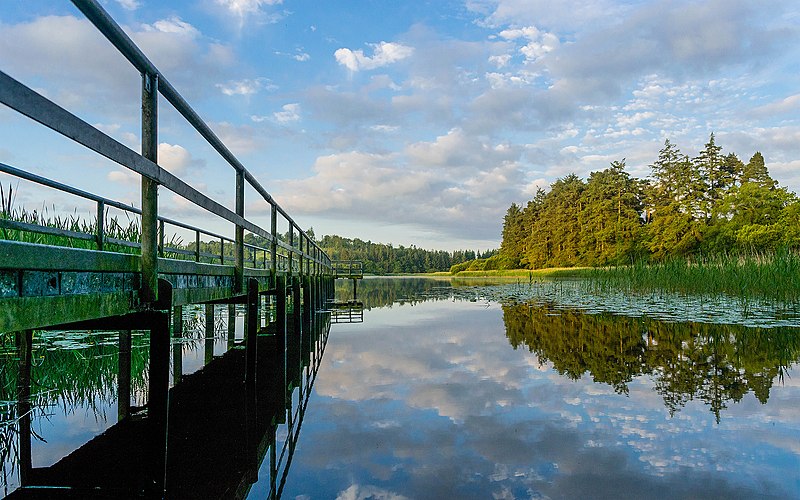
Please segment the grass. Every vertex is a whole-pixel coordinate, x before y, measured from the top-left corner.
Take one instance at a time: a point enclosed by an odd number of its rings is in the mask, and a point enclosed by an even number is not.
[[[97,228],[97,218],[87,220],[77,214],[77,210],[70,215],[56,215],[54,206],[52,215],[46,206],[40,212],[35,209],[31,211],[21,207],[15,207],[13,188],[9,185],[7,192],[0,183],[0,218],[44,227],[65,230],[87,234],[96,234]],[[0,232],[0,239],[48,245],[90,249],[97,249],[95,241],[37,232],[2,228]],[[138,219],[128,219],[127,223],[120,223],[119,218],[115,217],[105,217],[104,233],[108,237],[137,243],[142,235]],[[138,249],[126,246],[106,243],[106,250],[125,253],[139,253]]]
[[[14,192],[10,184],[7,190],[0,183],[0,219],[4,219],[38,226],[92,235],[97,233],[97,216],[87,219],[78,215],[77,210],[67,215],[57,215],[54,206],[51,214],[46,206],[43,206],[42,211],[32,210],[14,206]],[[0,228],[0,239],[46,245],[86,249],[97,249],[97,241],[33,231]],[[141,241],[140,220],[126,213],[127,221],[120,222],[119,216],[109,217],[107,209],[104,219],[104,236],[137,244]],[[106,241],[103,250],[119,253],[140,254],[139,248],[131,246],[117,244]],[[165,243],[166,247],[182,248],[182,243],[179,237],[173,234]],[[172,258],[189,258],[183,255],[167,252],[165,256]]]
[[[458,272],[454,274],[447,272],[426,273],[427,276],[444,277],[471,278],[547,278],[551,277],[556,278],[564,278],[585,276],[587,271],[591,268],[580,268],[551,268],[531,270],[527,269],[497,270],[467,270]]]
[[[755,253],[740,255],[720,255],[671,260],[663,263],[651,264],[642,262],[627,266],[589,269],[584,275],[590,280],[592,286],[600,290],[615,289],[639,292],[663,290],[676,293],[714,295],[722,294],[743,298],[760,298],[776,302],[790,303],[800,301],[800,253],[786,249],[780,249],[770,253]]]

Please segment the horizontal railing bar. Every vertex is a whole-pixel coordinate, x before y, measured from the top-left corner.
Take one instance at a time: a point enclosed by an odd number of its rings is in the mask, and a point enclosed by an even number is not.
[[[45,226],[6,219],[0,219],[0,228],[45,234],[62,237],[78,239],[86,241],[96,241],[96,235],[47,226]]]
[[[96,195],[17,168],[0,162],[0,171],[44,186],[52,188],[96,202],[102,202],[107,206],[130,212],[141,216],[141,210],[136,208],[114,200]],[[227,242],[235,243],[235,240],[176,220],[165,217],[159,217],[158,220],[175,226],[194,231],[198,231],[204,235],[210,236],[216,239],[222,239]]]
[[[133,242],[121,239],[111,237],[107,237],[103,239],[106,243],[110,243],[131,248],[135,248],[140,249],[142,245],[138,242]]]
[[[78,189],[26,171],[17,168],[0,162],[0,171],[8,174],[71,194],[96,202],[102,202],[108,206],[136,213],[141,215],[141,211],[131,206]]]

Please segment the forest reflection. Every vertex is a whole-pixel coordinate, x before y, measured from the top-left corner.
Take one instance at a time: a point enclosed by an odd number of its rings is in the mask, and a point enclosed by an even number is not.
[[[609,313],[591,314],[538,302],[503,304],[503,316],[507,338],[513,349],[526,348],[536,355],[542,365],[549,362],[560,375],[576,381],[587,374],[596,382],[610,385],[617,393],[628,394],[628,385],[636,376],[651,376],[671,416],[692,400],[703,401],[718,419],[730,402],[738,402],[751,391],[762,404],[767,403],[773,383],[781,382],[788,369],[800,360],[800,329],[791,327],[761,328],[738,325],[691,322],[670,322],[642,317],[629,317]],[[419,278],[366,278],[358,287],[359,298],[367,309],[440,300],[488,300],[481,286],[498,284],[498,279],[484,281]],[[347,297],[353,290],[348,282],[337,285],[337,295]]]
[[[589,375],[595,382],[609,384],[617,393],[628,394],[628,382],[641,375],[650,375],[671,416],[692,400],[704,401],[719,423],[721,413],[730,402],[738,402],[751,391],[762,404],[766,404],[772,387],[776,380],[780,382],[789,368],[800,359],[800,330],[793,328],[749,328],[742,326],[686,322],[676,323],[606,314],[588,314],[560,309],[556,310],[546,305],[518,304],[503,306],[503,317],[508,341],[514,349],[526,348],[537,356],[541,366],[549,362],[558,373],[573,380]]]

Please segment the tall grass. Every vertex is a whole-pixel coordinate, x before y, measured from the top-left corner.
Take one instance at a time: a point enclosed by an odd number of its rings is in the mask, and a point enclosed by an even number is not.
[[[14,206],[14,190],[10,184],[6,190],[0,183],[0,219],[4,219],[49,228],[71,231],[91,235],[96,234],[98,221],[97,217],[83,218],[76,210],[71,214],[57,214],[54,205],[52,211],[43,205],[41,212],[35,209],[31,211],[23,207]],[[97,249],[96,241],[32,231],[0,228],[0,239],[47,245],[89,249]],[[121,222],[118,216],[109,217],[107,208],[106,210],[103,229],[105,237],[136,243],[141,241],[141,228],[139,219],[125,213],[127,220]],[[106,242],[103,250],[121,253],[137,254],[141,251],[135,247]],[[182,243],[179,237],[173,234],[165,245],[171,247],[181,247]],[[177,255],[167,255],[173,258],[181,257]]]
[[[726,254],[695,257],[688,259],[675,259],[660,263],[637,262],[631,265],[607,268],[597,268],[585,271],[591,285],[599,290],[620,289],[624,291],[642,292],[663,291],[690,294],[726,295],[743,298],[759,298],[777,302],[787,303],[800,301],[800,255],[796,251],[784,248],[768,253]]]

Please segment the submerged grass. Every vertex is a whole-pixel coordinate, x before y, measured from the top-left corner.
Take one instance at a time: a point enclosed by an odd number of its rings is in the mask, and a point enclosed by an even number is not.
[[[686,294],[716,295],[723,294],[744,299],[757,298],[784,303],[794,303],[800,301],[800,254],[788,249],[780,249],[771,253],[755,253],[740,255],[720,255],[671,260],[663,263],[650,264],[642,262],[627,266],[590,269],[584,273],[592,286],[601,291],[607,291],[613,289],[636,292],[665,291]]]

